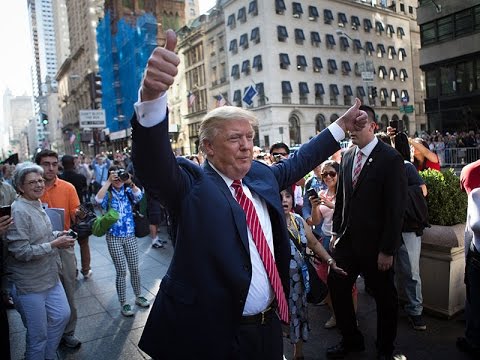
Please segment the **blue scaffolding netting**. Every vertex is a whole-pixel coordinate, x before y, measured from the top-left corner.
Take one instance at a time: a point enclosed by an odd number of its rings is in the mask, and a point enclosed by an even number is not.
[[[129,127],[134,110],[133,104],[138,100],[138,90],[148,58],[157,45],[157,22],[155,16],[147,13],[137,18],[134,26],[121,18],[117,23],[116,27],[117,31],[113,34],[110,12],[107,12],[97,27],[97,38],[99,61],[99,73],[102,78],[102,108],[105,109],[107,126],[112,133]]]

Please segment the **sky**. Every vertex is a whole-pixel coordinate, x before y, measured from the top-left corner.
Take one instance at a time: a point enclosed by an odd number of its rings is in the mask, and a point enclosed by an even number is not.
[[[202,14],[204,13],[215,5],[216,1],[217,0],[199,0],[199,10],[200,14]]]

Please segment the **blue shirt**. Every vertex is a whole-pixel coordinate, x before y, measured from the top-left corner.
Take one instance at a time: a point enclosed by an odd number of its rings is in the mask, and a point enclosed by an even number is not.
[[[110,202],[110,207],[116,210],[119,214],[119,220],[110,228],[108,232],[110,235],[123,237],[130,236],[135,234],[135,228],[132,203],[127,194],[130,194],[130,197],[136,205],[143,197],[143,193],[141,190],[136,193],[133,192],[131,188],[127,188],[123,187],[118,190],[112,187],[102,200],[101,207],[105,210],[107,210]]]

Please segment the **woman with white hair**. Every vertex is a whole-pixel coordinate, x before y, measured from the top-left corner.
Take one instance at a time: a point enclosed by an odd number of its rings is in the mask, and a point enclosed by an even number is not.
[[[10,279],[13,284],[12,290],[15,306],[21,316],[23,323],[27,330],[26,335],[26,349],[25,356],[26,360],[55,359],[58,346],[65,328],[70,318],[70,310],[64,289],[59,278],[59,259],[57,249],[73,247],[75,239],[62,232],[52,232],[52,226],[48,216],[42,207],[40,199],[44,192],[45,186],[42,168],[35,164],[27,162],[18,165],[13,175],[13,184],[20,196],[12,203],[12,217],[14,221],[9,228],[7,235],[8,256],[6,261]]]

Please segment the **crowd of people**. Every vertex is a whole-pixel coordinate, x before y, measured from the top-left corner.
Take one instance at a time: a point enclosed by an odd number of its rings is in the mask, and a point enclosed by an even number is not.
[[[0,190],[0,205],[12,206],[0,219],[0,233],[4,240],[2,288],[20,314],[26,329],[26,359],[53,359],[60,342],[77,349],[82,343],[75,335],[76,321],[75,284],[78,274],[74,245],[79,242],[81,259],[80,273],[87,282],[92,275],[88,237],[79,238],[70,228],[85,216],[82,204],[93,200],[102,210],[115,210],[120,217],[107,231],[105,239],[116,271],[116,288],[122,316],[133,316],[134,312],[126,296],[126,277],[128,268],[137,306],[150,307],[149,301],[141,294],[138,247],[135,232],[134,208],[145,200],[150,222],[152,248],[164,247],[158,236],[158,226],[166,209],[177,230],[174,255],[154,302],[138,346],[154,359],[192,359],[283,360],[283,339],[288,338],[293,347],[294,360],[303,360],[303,345],[309,336],[308,295],[317,276],[327,285],[328,293],[324,300],[332,314],[324,328],[338,328],[341,339],[325,349],[326,358],[339,359],[365,350],[365,341],[356,317],[358,276],[364,277],[366,287],[376,302],[377,320],[376,345],[377,359],[397,359],[395,344],[399,302],[396,288],[401,287],[406,295],[405,309],[414,330],[425,330],[419,269],[421,234],[428,223],[425,198],[429,191],[417,172],[427,169],[440,170],[441,157],[421,138],[410,138],[390,126],[385,133],[376,134],[377,126],[374,110],[358,101],[339,118],[293,153],[284,143],[273,144],[266,155],[253,147],[255,114],[247,110],[230,106],[219,107],[206,114],[199,129],[200,154],[189,157],[176,157],[172,151],[168,133],[167,89],[173,84],[180,58],[175,53],[176,35],[168,30],[165,48],[156,48],[148,62],[132,122],[132,162],[119,153],[112,160],[100,153],[92,161],[47,150],[39,152],[32,163],[26,162],[5,170]],[[465,336],[457,341],[458,348],[476,357],[480,354],[479,297],[479,215],[480,161],[463,170],[461,181],[469,196],[466,251],[467,327]],[[63,208],[63,223],[55,229],[51,212]],[[339,144],[348,132],[352,145],[342,150]],[[2,336],[2,355],[8,355],[8,341]],[[0,317],[6,318],[2,307]]]

